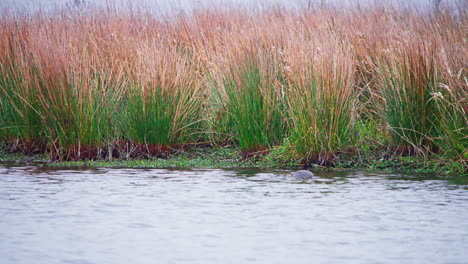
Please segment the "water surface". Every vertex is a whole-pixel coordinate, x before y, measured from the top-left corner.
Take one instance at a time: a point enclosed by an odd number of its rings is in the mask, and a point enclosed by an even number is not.
[[[468,188],[448,181],[406,175],[359,172],[318,172],[316,179],[306,182],[297,182],[286,176],[289,171],[199,169],[187,170],[143,169],[43,169],[33,166],[20,167],[0,166],[0,263],[182,263],[466,263],[468,256]]]

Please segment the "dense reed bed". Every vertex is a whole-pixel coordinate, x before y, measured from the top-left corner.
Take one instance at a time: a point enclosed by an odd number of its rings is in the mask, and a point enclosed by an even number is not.
[[[333,9],[323,6],[296,10],[273,8],[260,11],[248,11],[241,9],[204,9],[164,18],[139,11],[126,12],[88,7],[83,10],[75,8],[57,11],[51,14],[16,15],[6,12],[0,18],[0,138],[7,150],[31,153],[49,153],[54,160],[67,160],[161,156],[191,144],[234,144],[247,157],[264,153],[279,146],[286,148],[289,156],[305,164],[332,164],[339,153],[358,151],[364,147],[402,155],[441,155],[466,162],[468,140],[467,101],[468,15],[466,6],[455,9],[438,8],[437,12],[405,10],[379,6],[364,8]]]

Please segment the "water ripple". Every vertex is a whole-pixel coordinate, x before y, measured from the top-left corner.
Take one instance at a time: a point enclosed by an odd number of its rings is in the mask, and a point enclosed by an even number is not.
[[[3,263],[156,263],[268,263],[363,263],[463,263],[468,257],[466,246],[468,239],[468,193],[465,186],[425,176],[358,172],[317,172],[317,178],[302,183],[287,176],[290,172],[285,170],[260,170],[256,169],[228,170],[193,169],[189,170],[155,169],[46,169],[33,166],[0,166],[0,254]]]

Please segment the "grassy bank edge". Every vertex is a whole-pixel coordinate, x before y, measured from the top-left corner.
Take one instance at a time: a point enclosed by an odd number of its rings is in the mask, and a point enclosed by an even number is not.
[[[30,156],[19,153],[10,153],[0,150],[0,162],[11,164],[32,164],[45,167],[108,167],[131,168],[261,168],[284,169],[300,169],[304,167],[287,156],[284,149],[280,148],[274,149],[268,153],[246,159],[242,157],[241,153],[238,149],[231,147],[217,147],[203,148],[195,147],[182,151],[176,152],[165,158],[135,159],[90,160],[59,162],[50,162],[49,157],[42,155],[34,155]],[[386,152],[366,151],[367,152],[339,153],[335,160],[334,166],[318,166],[313,164],[309,168],[313,170],[357,170],[411,173],[424,173],[445,176],[468,177],[467,166],[461,161],[455,161],[439,156],[401,156]]]

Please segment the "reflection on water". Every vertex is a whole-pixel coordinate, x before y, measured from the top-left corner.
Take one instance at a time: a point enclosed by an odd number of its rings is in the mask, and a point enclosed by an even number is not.
[[[202,169],[184,170],[162,169],[46,169],[34,166],[19,167],[0,165],[0,249],[1,263],[325,263],[463,263],[468,257],[466,246],[468,239],[468,194],[466,186],[424,175],[381,174],[362,172],[317,172],[317,178],[301,183],[288,177],[289,171],[249,169],[240,170]]]

